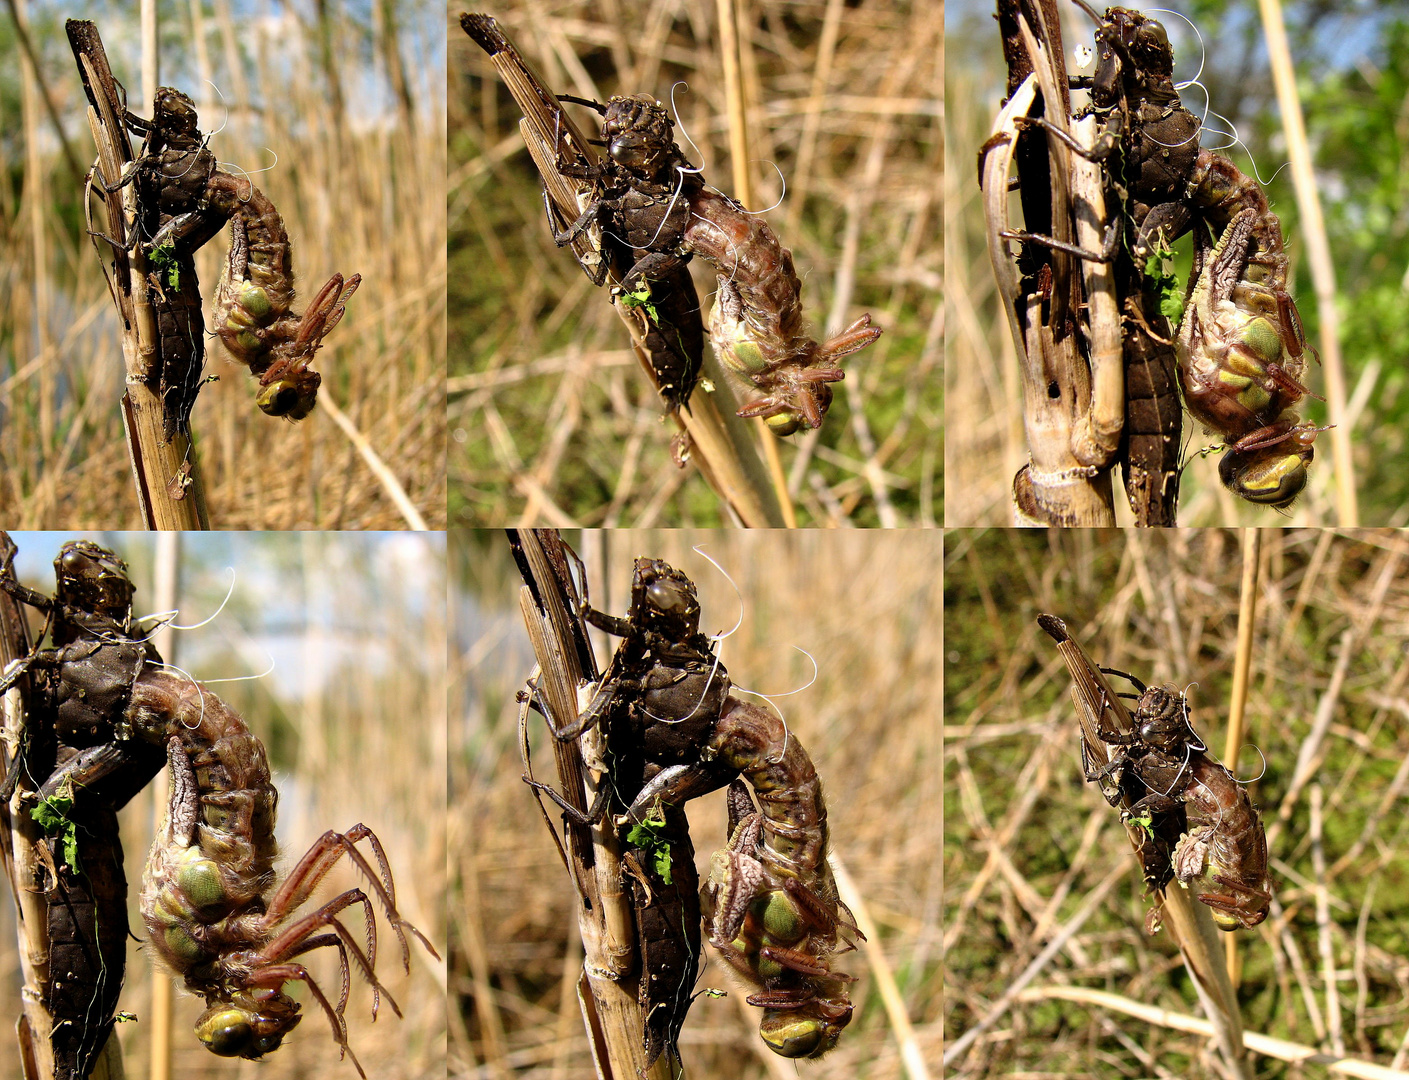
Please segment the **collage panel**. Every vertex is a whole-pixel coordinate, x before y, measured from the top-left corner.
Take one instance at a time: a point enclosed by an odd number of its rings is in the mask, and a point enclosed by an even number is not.
[[[628,5],[512,0],[494,7],[450,9],[450,514],[456,527],[544,522],[557,525],[930,526],[942,521],[941,281],[942,5],[760,2],[712,6],[661,0]]]
[[[1409,536],[1398,530],[1203,530],[1144,532],[1132,530],[963,530],[945,536],[945,1075],[958,1078],[1009,1075],[1291,1077],[1318,1071],[1355,1076],[1403,1076],[1406,1015],[1402,990],[1405,852],[1401,804],[1409,774],[1405,603],[1409,603]]]
[[[240,533],[160,539],[135,533],[0,533],[0,647],[4,654],[6,799],[0,809],[0,845],[15,904],[0,904],[0,1016],[11,1018],[0,1048],[0,1076],[68,1079],[89,1076],[247,1077],[257,1058],[261,1077],[434,1077],[445,1068],[445,545],[443,535]]]
[[[85,4],[17,3],[0,19],[0,139],[6,165],[0,204],[0,503],[8,527],[79,527],[268,529],[444,527],[445,39],[438,8],[416,3],[351,5],[154,4],[154,35],[144,38],[138,5],[100,1]]]
[[[940,993],[938,533],[519,530],[512,546],[503,533],[452,531],[451,866],[451,1074],[595,1075],[584,1017],[589,1016],[612,1075],[727,1077],[914,1077],[938,1074]],[[576,619],[544,620],[556,595],[567,612],[587,601],[591,631]],[[579,694],[559,683],[576,664],[603,674]],[[542,627],[537,672],[527,623]],[[561,781],[584,763],[589,783]]]
[[[946,5],[948,189],[947,303],[947,526],[1399,526],[1409,480],[1400,464],[1406,427],[1397,375],[1409,345],[1409,309],[1402,301],[1406,247],[1400,169],[1406,143],[1400,115],[1409,19],[1402,4],[1229,3],[1106,7],[1079,0],[954,0]]]

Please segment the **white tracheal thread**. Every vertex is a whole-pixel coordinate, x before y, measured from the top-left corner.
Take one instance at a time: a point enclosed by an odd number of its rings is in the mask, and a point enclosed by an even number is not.
[[[207,84],[211,86],[219,96],[224,114],[221,124],[206,135],[203,142],[207,144],[212,137],[224,130],[228,123],[229,119],[230,111],[224,95],[217,84],[211,80],[206,79]]]
[[[162,627],[167,626],[174,630],[193,630],[204,626],[215,620],[228,604],[233,595],[237,574],[234,567],[226,567],[232,576],[225,596],[212,614],[194,624],[179,624],[174,621],[180,614],[179,609],[149,614],[139,617],[136,621],[141,624],[151,620],[154,624],[143,636],[131,639],[138,643],[149,642]],[[197,691],[201,704],[201,709],[195,724],[186,724],[185,720],[179,721],[191,731],[199,727],[204,717],[204,701],[203,685],[218,683],[259,680],[267,677],[274,671],[277,665],[271,653],[266,650],[268,665],[262,673],[248,675],[209,679],[198,681],[191,673],[177,665],[147,661],[151,666],[170,671],[188,680]]]
[[[1201,129],[1226,138],[1231,141],[1216,147],[1203,147],[1215,152],[1220,152],[1240,145],[1248,155],[1256,180],[1265,187],[1290,163],[1284,163],[1267,179],[1263,181],[1256,161],[1245,141],[1238,135],[1236,124],[1229,118],[1212,110],[1208,88],[1200,81],[1207,57],[1207,49],[1201,33],[1196,25],[1186,17],[1173,9],[1150,8],[1146,11],[1171,14],[1188,24],[1199,42],[1201,58],[1198,71],[1192,78],[1184,82],[1174,84],[1174,90],[1181,91],[1192,86],[1197,86],[1203,91],[1205,99],[1205,109],[1200,125]],[[1207,120],[1211,116],[1226,124],[1229,130],[1223,131],[1207,127]]]
[[[768,695],[733,684],[733,689],[743,694],[758,697],[767,702],[775,711],[784,725],[785,737],[782,748],[778,756],[768,762],[771,766],[781,761],[786,752],[790,735],[790,731],[784,712],[772,698],[796,695],[804,691],[814,684],[819,676],[819,668],[814,657],[799,646],[791,646],[803,653],[812,662],[814,670],[812,677],[807,683],[795,690]],[[743,621],[743,603],[742,594],[734,580],[720,564],[704,551],[702,547],[697,546],[692,549],[717,569],[725,578],[733,588],[739,601],[739,614],[735,624],[729,631],[714,636],[710,639],[722,648],[722,641],[737,632]]]

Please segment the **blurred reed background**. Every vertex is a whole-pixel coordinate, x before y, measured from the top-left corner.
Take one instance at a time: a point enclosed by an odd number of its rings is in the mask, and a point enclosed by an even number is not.
[[[745,1],[736,3],[750,144],[751,211],[774,207],[766,218],[795,257],[807,318],[818,340],[868,311],[885,333],[875,345],[843,361],[845,375],[821,432],[778,440],[789,490],[803,524],[934,525],[942,516],[940,255],[943,89],[942,4]],[[676,429],[636,365],[624,327],[568,251],[556,249],[547,228],[539,183],[517,129],[519,114],[485,54],[458,28],[461,2],[449,7],[451,111],[449,200],[451,377],[449,382],[451,519],[454,524],[652,525],[725,523],[716,498],[693,468],[677,469],[668,444]],[[659,0],[635,4],[513,0],[483,7],[554,90],[604,101],[611,95],[648,92],[669,105],[676,82],[677,141],[712,186],[736,195],[716,7]],[[715,275],[696,260],[696,285],[706,312],[713,298]],[[600,116],[577,109],[578,123],[600,135]]]
[[[176,663],[200,680],[244,677],[245,681],[212,683],[211,689],[236,710],[267,749],[279,800],[280,879],[323,832],[366,823],[383,842],[395,878],[398,908],[445,956],[445,539],[403,534],[362,535],[186,534],[180,543],[180,624],[214,619],[198,629],[175,631]],[[444,966],[411,942],[411,974],[403,974],[394,937],[379,915],[378,974],[405,1014],[399,1021],[383,1000],[378,1022],[370,1022],[371,993],[357,974],[346,1013],[349,1042],[371,1078],[418,1080],[445,1076]],[[302,987],[289,990],[304,1004],[304,1020],[277,1051],[258,1063],[215,1057],[199,1043],[191,1029],[205,1002],[176,989],[172,1073],[179,1077],[328,1077],[357,1080],[351,1061],[341,1061],[326,1018]],[[146,1076],[149,1059],[151,985],[155,976],[145,948],[131,940],[121,1009],[135,1013],[139,1022],[119,1024],[128,1076]],[[136,903],[155,818],[151,790],[139,794],[120,815],[133,933],[146,937]],[[52,559],[71,534],[15,533],[20,581],[51,594],[53,587]],[[88,534],[126,558],[137,586],[136,613],[152,611],[154,549],[150,540],[123,534]],[[0,1017],[17,1017],[19,981],[13,906],[8,897],[0,906]],[[315,893],[305,912],[362,882],[341,862]],[[331,950],[320,950],[306,961],[327,995],[336,994],[339,968]],[[8,1028],[0,1077],[19,1077],[12,1026]],[[358,939],[363,931],[355,914],[346,923]],[[233,566],[234,590],[223,610],[215,614],[231,585]]]
[[[247,170],[283,215],[292,243],[301,310],[333,272],[363,274],[363,284],[314,364],[324,374],[320,400],[336,402],[380,457],[430,526],[444,525],[444,328],[445,258],[444,32],[435,9],[421,0],[379,0],[369,6],[269,5],[195,0],[160,5],[160,81],[190,93],[217,158],[233,171]],[[120,420],[123,368],[116,314],[84,226],[82,177],[94,156],[86,102],[63,26],[66,14],[95,20],[115,74],[127,88],[131,111],[150,117],[151,101],[141,101],[137,5],[97,0],[76,11],[54,3],[17,0],[0,20],[0,502],[11,526],[140,526]],[[255,381],[208,336],[206,372],[221,378],[203,389],[191,420],[213,528],[406,528],[406,518],[322,407],[295,428],[261,414],[254,402]],[[208,323],[229,237],[226,231],[196,256]]]
[[[1409,425],[1402,373],[1409,346],[1409,280],[1404,273],[1409,237],[1400,179],[1407,154],[1402,107],[1409,68],[1402,43],[1409,39],[1409,19],[1401,3],[1375,1],[1353,7],[1291,0],[1282,6],[1335,269],[1349,404],[1343,424],[1353,429],[1354,467],[1362,523],[1400,525],[1409,520],[1409,480],[1399,466]],[[1028,457],[1017,355],[996,296],[974,161],[999,111],[1006,76],[992,0],[949,0],[947,18],[946,139],[951,150],[946,177],[946,379],[947,526],[1010,525],[1012,477]],[[1309,271],[1308,248],[1287,162],[1287,142],[1269,68],[1259,5],[1251,0],[1148,8],[1164,25],[1174,50],[1176,83],[1199,77],[1201,84],[1180,90],[1185,106],[1206,119],[1201,146],[1226,154],[1245,174],[1259,176],[1286,238],[1292,276],[1290,284],[1311,346],[1321,348],[1319,307]],[[1232,497],[1217,479],[1217,455],[1198,460],[1197,451],[1218,441],[1185,415],[1186,471],[1181,475],[1180,525],[1313,525],[1336,520],[1330,433],[1321,435],[1308,488],[1285,516]],[[1059,5],[1069,70],[1079,74],[1077,48],[1094,46],[1092,19],[1064,0]],[[1177,243],[1180,283],[1187,280],[1192,242],[1187,237]],[[1327,424],[1325,403],[1308,398],[1301,412],[1318,424]],[[1310,389],[1326,395],[1325,371],[1314,362],[1307,366]],[[1117,522],[1131,520],[1117,477]],[[1235,130],[1245,145],[1232,147],[1229,131]]]
[[[986,1017],[992,1024],[948,1069],[957,1080],[998,1076],[1226,1077],[1207,1038],[1080,994],[1106,992],[1134,1007],[1202,1015],[1191,981],[1168,932],[1147,936],[1145,886],[1118,816],[1083,775],[1071,679],[1054,643],[1035,623],[1038,612],[1057,615],[1094,661],[1188,693],[1193,726],[1223,762],[1249,530],[1175,530],[961,530],[945,537],[945,1031],[949,1045]],[[1236,767],[1266,825],[1274,906],[1260,927],[1219,937],[1236,943],[1241,965],[1239,999],[1246,1031],[1400,1070],[1409,1067],[1405,929],[1409,924],[1404,800],[1409,774],[1409,538],[1394,530],[1261,530],[1243,747]],[[1298,1078],[1328,1071],[1251,1055],[1258,1078]],[[1027,989],[1000,1010],[1021,976]]]
[[[937,534],[751,531],[746,534],[686,531],[565,534],[588,561],[592,605],[617,615],[626,612],[634,557],[662,557],[697,582],[703,612],[702,633],[726,632],[743,610],[741,629],[723,642],[721,658],[736,686],[777,694],[808,687],[776,702],[816,764],[826,792],[832,848],[864,896],[924,1061],[938,1061],[940,1000],[939,863],[939,702],[941,661]],[[520,580],[502,533],[452,533],[451,900],[451,1076],[593,1076],[575,990],[581,960],[571,885],[521,774],[515,695],[535,662],[517,609]],[[697,997],[684,1026],[681,1045],[686,1074],[700,1080],[808,1077],[819,1080],[902,1077],[895,1035],[862,951],[839,958],[838,967],[860,978],[851,990],[857,1013],[834,1052],[802,1065],[775,1056],[758,1037],[759,1010],[750,1006],[709,947],[696,989],[727,988],[728,998]],[[688,805],[697,864],[707,876],[711,851],[725,843],[726,815],[722,790]],[[536,714],[529,723],[536,762],[551,762],[545,727]],[[738,589],[691,548],[698,544],[728,572]]]

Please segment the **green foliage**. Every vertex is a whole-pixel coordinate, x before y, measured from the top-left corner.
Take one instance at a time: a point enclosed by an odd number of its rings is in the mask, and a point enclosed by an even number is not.
[[[651,301],[651,290],[649,281],[642,278],[634,289],[629,290],[622,288],[618,294],[620,302],[628,308],[643,308],[652,321],[659,324],[660,318],[656,306]]]
[[[80,874],[77,834],[77,824],[68,816],[73,806],[73,786],[70,778],[65,778],[55,795],[40,802],[31,812],[32,818],[48,833],[56,836],[61,841],[64,863],[76,874]]]
[[[1151,256],[1146,266],[1147,275],[1160,296],[1160,310],[1172,327],[1177,327],[1182,319],[1184,307],[1184,295],[1174,263],[1174,253],[1161,231]]]
[[[1341,342],[1351,384],[1371,361],[1383,363],[1387,376],[1367,402],[1368,414],[1357,427],[1357,436],[1376,444],[1374,450],[1358,457],[1360,494],[1385,508],[1375,513],[1362,508],[1362,520],[1385,520],[1409,499],[1409,478],[1399,466],[1404,449],[1402,433],[1409,422],[1409,402],[1403,393],[1402,365],[1409,354],[1409,305],[1404,274],[1409,261],[1409,220],[1403,209],[1409,202],[1409,149],[1403,103],[1409,95],[1409,22],[1401,17],[1387,24],[1379,37],[1383,44],[1376,59],[1326,76],[1304,96],[1308,127],[1318,136],[1317,160],[1331,249],[1342,306]]]
[[[627,835],[627,841],[648,853],[655,871],[666,884],[672,884],[671,853],[668,839],[662,832],[666,824],[663,806],[657,801],[650,810],[643,821],[634,825]]]
[[[151,252],[150,259],[152,265],[164,278],[171,289],[180,289],[179,261],[174,243],[167,243],[156,248]]]

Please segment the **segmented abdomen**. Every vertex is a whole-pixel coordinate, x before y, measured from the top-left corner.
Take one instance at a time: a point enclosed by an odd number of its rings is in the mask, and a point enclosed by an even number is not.
[[[277,793],[272,785],[264,747],[232,709],[191,680],[163,671],[147,671],[137,680],[127,715],[136,737],[167,748],[172,790],[168,817],[152,846],[144,879],[141,910],[157,952],[177,973],[186,974],[217,957],[225,940],[256,945],[236,924],[242,915],[259,915],[261,894],[271,886],[277,850],[274,835]]]
[[[202,302],[193,253],[219,231],[221,220],[210,220],[199,210],[209,182],[218,168],[213,154],[200,143],[188,148],[173,147],[164,150],[139,171],[140,203],[144,214],[143,237],[156,245],[149,256],[151,267],[149,297],[157,322],[161,363],[154,387],[162,398],[167,441],[178,431],[189,431],[189,419],[200,386],[205,352]]]
[[[742,304],[742,317],[748,328],[748,337],[770,366],[807,352],[816,345],[804,334],[800,297],[801,285],[794,268],[790,250],[784,249],[769,226],[760,217],[749,215],[740,204],[710,188],[703,188],[691,201],[692,212],[684,236],[685,248],[710,260],[719,276],[721,291],[728,287]],[[730,364],[740,371],[752,370],[756,363],[739,361]]]
[[[267,197],[248,180],[221,172],[212,177],[208,190],[211,204],[231,221],[232,237],[228,259],[216,294],[215,329],[231,355],[260,375],[269,365],[275,344],[293,337],[298,323],[288,315],[294,299],[291,247],[281,215]]]
[[[160,342],[161,363],[158,390],[163,402],[164,437],[169,441],[177,431],[189,432],[189,420],[201,382],[205,348],[202,301],[193,261],[183,260],[175,268],[177,286],[172,286],[169,273],[149,294],[155,314]]]
[[[122,855],[115,810],[104,804],[74,817],[80,824],[75,837],[80,874],[65,863],[63,844],[54,838],[44,841],[52,857],[44,880],[49,948],[49,979],[43,988],[45,1004],[55,1025],[50,1041],[55,1053],[55,1080],[78,1080],[89,1075],[95,1058],[108,1038],[123,982],[128,921]]]
[[[826,860],[828,837],[826,810],[816,769],[801,742],[788,731],[782,719],[770,711],[730,697],[716,727],[712,742],[720,759],[742,774],[753,788],[762,816],[763,841],[758,858],[771,872],[796,879],[823,898],[835,902],[835,887]]]

